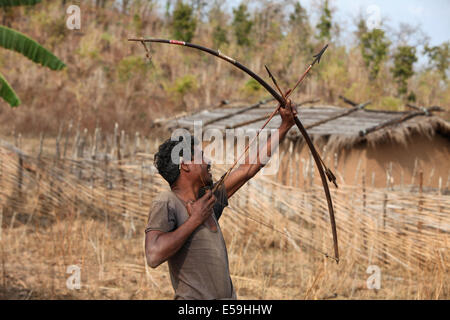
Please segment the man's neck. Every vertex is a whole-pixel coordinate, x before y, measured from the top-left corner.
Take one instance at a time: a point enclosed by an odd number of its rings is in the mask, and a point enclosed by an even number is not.
[[[180,176],[178,180],[171,186],[171,190],[180,198],[184,201],[193,201],[197,200],[197,197],[199,193],[199,191],[201,187],[199,184],[194,183],[191,181]]]

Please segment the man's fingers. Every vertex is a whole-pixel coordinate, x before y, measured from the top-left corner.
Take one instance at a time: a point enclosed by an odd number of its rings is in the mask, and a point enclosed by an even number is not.
[[[206,201],[210,199],[212,195],[213,195],[211,190],[207,189],[205,193],[201,199],[202,201]]]
[[[215,201],[216,203],[216,198],[217,197],[213,196],[208,200],[208,205],[214,205]]]
[[[213,207],[216,201],[216,199],[214,196],[212,197],[208,200],[207,201],[205,205],[208,210],[211,210]]]

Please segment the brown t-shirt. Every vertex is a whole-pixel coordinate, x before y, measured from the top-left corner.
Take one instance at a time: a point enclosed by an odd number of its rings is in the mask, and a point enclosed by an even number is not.
[[[213,217],[217,227],[217,231],[210,230],[205,223],[198,227],[189,237],[177,253],[168,259],[170,275],[175,294],[175,299],[236,299],[230,275],[226,245],[218,222],[223,210],[228,204],[225,187],[221,186],[215,193],[217,200],[213,208],[214,212]],[[170,232],[175,230],[187,220],[189,216],[184,204],[171,190],[160,194],[152,202],[147,225],[145,232],[156,230],[164,232]]]

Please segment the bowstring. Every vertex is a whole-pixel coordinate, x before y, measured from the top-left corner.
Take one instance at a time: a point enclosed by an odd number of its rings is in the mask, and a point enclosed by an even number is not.
[[[287,233],[280,230],[276,228],[272,225],[264,222],[252,217],[251,215],[240,212],[228,204],[228,206],[224,206],[226,205],[221,201],[216,201],[225,208],[226,207],[230,208],[230,209],[236,213],[249,219],[261,225],[265,226],[265,227],[282,235],[286,238],[292,241],[297,245],[298,245],[304,249],[308,248],[311,249],[316,252],[319,253],[327,258],[334,260],[336,260],[335,258],[331,256],[327,253],[320,250],[309,244],[300,242],[297,244],[295,240]]]

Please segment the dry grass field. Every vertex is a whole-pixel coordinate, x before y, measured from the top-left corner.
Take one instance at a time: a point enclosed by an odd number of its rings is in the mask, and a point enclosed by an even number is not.
[[[445,188],[428,192],[377,189],[366,186],[342,186],[332,191],[336,212],[341,259],[339,264],[324,256],[324,252],[332,254],[332,241],[326,204],[321,186],[286,187],[259,175],[232,198],[220,221],[228,249],[232,279],[239,299],[450,299],[449,264],[450,198]],[[143,245],[145,224],[152,197],[168,187],[151,166],[155,143],[141,144],[141,148],[122,148],[120,161],[114,156],[118,150],[86,149],[89,156],[77,157],[68,146],[67,157],[57,157],[50,146],[38,155],[39,142],[23,141],[23,152],[4,142],[0,147],[0,299],[172,299],[173,294],[166,263],[154,270],[146,266]],[[81,288],[72,290],[67,288],[68,268],[72,265],[79,266],[81,273]],[[380,289],[368,289],[368,266],[379,266],[381,278]],[[214,176],[219,178],[222,168],[215,168]]]

